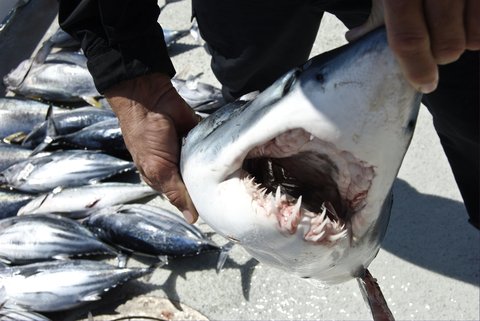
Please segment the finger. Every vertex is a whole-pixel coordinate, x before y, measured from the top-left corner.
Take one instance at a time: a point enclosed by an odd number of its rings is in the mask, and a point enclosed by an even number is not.
[[[196,222],[198,218],[198,214],[194,205],[180,176],[178,172],[173,172],[169,179],[165,179],[161,182],[154,182],[150,181],[148,177],[144,176],[143,177],[146,183],[164,194],[172,205],[173,205],[181,211],[185,219],[188,223],[192,224]]]
[[[430,39],[432,53],[438,65],[439,64],[447,64],[457,60],[465,49],[466,39],[464,21],[464,2],[457,0],[425,0],[425,14],[427,21]]]
[[[363,24],[350,30],[345,34],[346,40],[350,42],[355,40],[361,37],[376,28],[384,24],[383,8],[383,4],[382,0],[372,0],[372,6],[370,14],[366,22]]]
[[[419,0],[384,0],[384,7],[385,21],[389,44],[397,59],[408,81],[418,90],[424,93],[428,93],[432,91],[436,88],[438,81],[438,73],[436,61],[431,52],[427,26],[424,16],[423,9],[423,1]]]
[[[466,39],[466,48],[470,50],[480,50],[480,1],[476,0],[468,0],[465,9],[465,17]]]

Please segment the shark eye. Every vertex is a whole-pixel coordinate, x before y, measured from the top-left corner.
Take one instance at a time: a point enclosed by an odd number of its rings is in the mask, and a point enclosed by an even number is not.
[[[317,73],[315,77],[318,82],[323,83],[325,79],[324,80],[324,75],[321,73]]]

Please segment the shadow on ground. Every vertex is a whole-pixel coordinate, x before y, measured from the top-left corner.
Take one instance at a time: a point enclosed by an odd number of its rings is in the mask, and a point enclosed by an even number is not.
[[[404,180],[397,179],[394,185],[394,202],[387,234],[382,245],[383,250],[387,251],[405,260],[429,270],[455,279],[477,285],[480,281],[480,232],[467,222],[468,218],[463,203],[442,197],[420,193]]]

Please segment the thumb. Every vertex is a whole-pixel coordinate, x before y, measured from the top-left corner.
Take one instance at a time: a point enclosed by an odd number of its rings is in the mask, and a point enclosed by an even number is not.
[[[384,15],[383,4],[382,0],[372,0],[372,6],[370,14],[366,22],[360,26],[350,29],[345,35],[347,41],[350,42],[355,40],[359,38],[378,27],[384,24]]]

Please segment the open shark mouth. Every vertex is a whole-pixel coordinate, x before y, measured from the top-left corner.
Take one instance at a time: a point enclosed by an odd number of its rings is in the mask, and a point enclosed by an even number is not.
[[[285,234],[295,234],[300,223],[305,226],[304,241],[327,245],[350,236],[351,218],[365,206],[366,198],[374,176],[373,167],[358,159],[348,151],[339,150],[332,144],[321,140],[303,129],[299,128],[290,130],[251,150],[243,162],[242,169],[238,169],[233,175],[241,179],[252,199],[252,206],[257,214],[277,219],[279,230]]]

